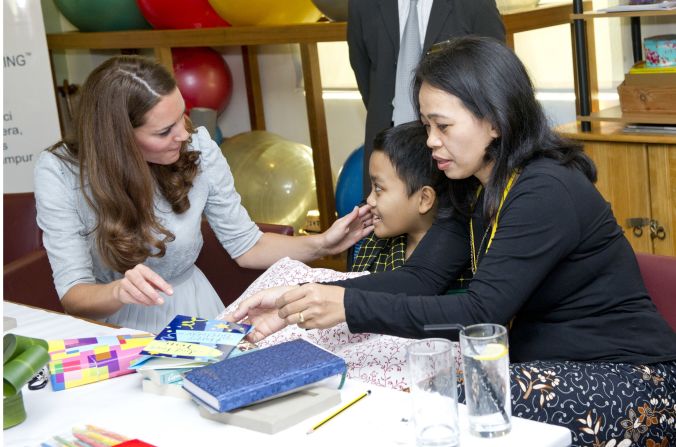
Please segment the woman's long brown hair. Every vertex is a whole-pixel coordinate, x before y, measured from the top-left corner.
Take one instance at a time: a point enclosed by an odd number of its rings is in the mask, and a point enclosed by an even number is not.
[[[190,140],[183,143],[178,161],[170,165],[160,165],[147,163],[136,143],[134,129],[144,124],[146,113],[164,97],[177,89],[175,80],[165,68],[151,59],[135,56],[117,56],[108,60],[94,70],[82,86],[80,99],[75,118],[75,135],[52,147],[51,151],[58,155],[64,145],[67,150],[66,158],[79,166],[83,194],[96,215],[97,223],[95,230],[96,245],[103,261],[111,268],[119,272],[125,272],[150,257],[163,257],[166,251],[166,243],[174,240],[174,235],[161,224],[155,214],[154,195],[159,191],[170,204],[174,213],[184,213],[190,206],[188,194],[198,170],[199,152],[187,150]],[[192,124],[186,116],[186,129],[193,134]]]

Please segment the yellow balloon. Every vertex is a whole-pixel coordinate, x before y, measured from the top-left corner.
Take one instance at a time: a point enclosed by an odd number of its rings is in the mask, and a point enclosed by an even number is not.
[[[229,165],[233,175],[236,189],[241,197],[242,203],[253,220],[258,222],[289,225],[293,226],[296,233],[305,225],[308,211],[317,209],[316,186],[311,148],[302,144],[290,141],[270,132],[262,131],[253,131],[236,135],[225,140],[221,145],[221,149]]]
[[[315,22],[320,18],[321,13],[314,5],[311,0],[208,0],[219,16],[234,26],[261,25],[282,25],[287,24]]]

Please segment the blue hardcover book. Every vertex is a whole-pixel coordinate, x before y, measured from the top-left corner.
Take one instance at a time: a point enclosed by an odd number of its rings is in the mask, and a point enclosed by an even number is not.
[[[183,387],[200,400],[219,412],[226,412],[268,398],[294,390],[338,374],[345,374],[347,367],[343,359],[313,344],[301,339],[297,339],[259,350],[240,356],[223,360],[186,373],[183,382]]]

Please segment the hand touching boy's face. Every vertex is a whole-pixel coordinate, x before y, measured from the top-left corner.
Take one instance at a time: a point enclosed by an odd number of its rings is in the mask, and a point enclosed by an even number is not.
[[[375,235],[380,238],[386,238],[414,232],[421,226],[421,217],[419,211],[419,191],[409,197],[406,184],[398,175],[388,157],[380,150],[374,150],[370,157],[369,170],[372,185],[371,192],[367,198],[367,203],[372,206],[374,230]]]

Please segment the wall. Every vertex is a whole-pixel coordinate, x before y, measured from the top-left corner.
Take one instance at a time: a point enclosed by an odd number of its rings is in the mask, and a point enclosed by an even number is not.
[[[573,121],[575,117],[573,87],[573,68],[569,25],[563,25],[519,34],[515,37],[516,52],[521,57],[533,79],[540,99],[553,125]],[[365,110],[358,93],[347,55],[347,46],[344,42],[319,44],[322,78],[325,89],[325,106],[332,166],[335,176],[347,156],[363,142]],[[310,145],[299,52],[296,45],[260,46],[259,59],[267,129],[289,139]],[[616,102],[616,88],[631,64],[631,50],[628,20],[595,20],[596,32],[597,62],[604,106]],[[234,90],[230,105],[219,118],[218,123],[225,137],[250,130],[241,54],[238,48],[219,48],[233,73]],[[55,64],[58,84],[66,77],[72,83],[81,83],[92,68],[113,53],[101,52],[68,51],[66,55],[56,55]],[[53,0],[41,0],[52,5],[44,7],[48,31],[56,32],[73,28],[65,19],[53,17],[58,13],[53,6]],[[666,32],[666,25],[650,18],[644,28],[643,36]],[[618,3],[617,0],[594,0],[595,9]],[[542,3],[556,3],[560,0],[541,0]]]
[[[273,45],[259,47],[259,61],[267,130],[278,134],[288,139],[310,145],[299,51],[296,45]],[[350,99],[325,99],[325,107],[332,167],[335,178],[346,157],[363,142],[364,126],[366,113],[361,99],[353,92]],[[243,66],[239,47],[215,48],[221,52],[233,75],[233,94],[227,109],[219,116],[218,123],[225,137],[250,130]],[[92,69],[107,58],[116,53],[112,51],[88,51],[71,50],[54,53],[54,66],[57,84],[61,84],[65,78],[71,83],[81,84]],[[337,61],[347,60],[347,47],[344,43],[334,44],[320,44],[322,79],[326,85],[328,73],[343,73],[327,80],[332,84],[345,86],[356,85],[349,65]],[[47,32],[61,32],[75,29],[56,9],[52,0],[42,0],[44,9]],[[347,73],[348,82],[344,81]]]

